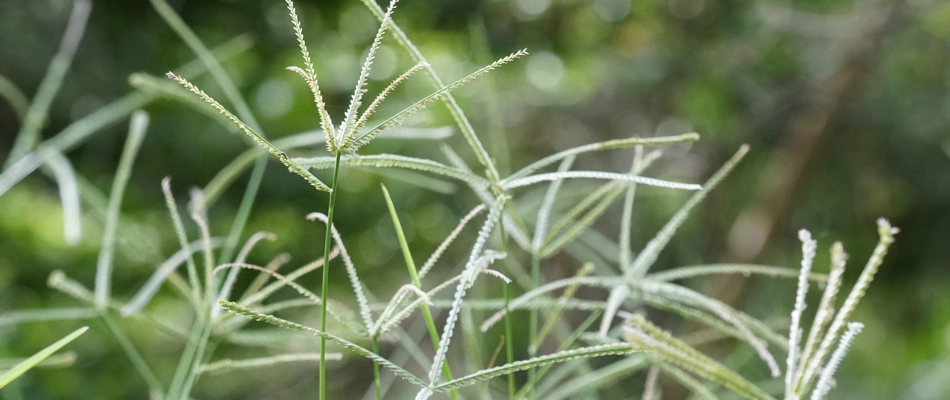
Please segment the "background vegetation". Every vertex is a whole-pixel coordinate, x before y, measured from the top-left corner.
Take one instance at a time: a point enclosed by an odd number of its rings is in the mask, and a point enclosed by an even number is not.
[[[455,92],[503,174],[558,150],[607,139],[700,132],[702,141],[669,149],[654,170],[661,177],[701,183],[744,142],[753,149],[731,177],[696,210],[657,263],[657,267],[738,261],[795,267],[800,256],[796,229],[810,228],[823,248],[841,239],[856,260],[864,259],[876,241],[873,220],[884,215],[903,231],[854,319],[867,324],[841,369],[833,398],[938,399],[950,391],[950,297],[945,294],[950,281],[950,41],[950,4],[934,0],[887,1],[525,0],[498,1],[404,0],[395,18],[443,77],[450,81],[515,50],[528,47],[531,55]],[[204,184],[248,146],[225,126],[174,101],[158,100],[145,107],[152,120],[125,196],[116,257],[115,295],[130,297],[178,244],[163,205],[160,180],[171,175],[177,195]],[[276,138],[318,127],[308,89],[283,67],[295,64],[299,54],[283,1],[170,1],[201,38],[212,47],[247,33],[254,47],[223,63],[269,135]],[[59,268],[78,281],[92,283],[103,223],[87,197],[81,244],[69,246],[64,239],[59,195],[55,181],[36,173],[0,197],[0,310],[75,306],[76,301],[46,287],[50,273]],[[195,57],[146,2],[96,2],[75,58],[41,132],[46,137],[131,91],[128,77],[137,71],[159,76]],[[347,169],[335,218],[368,287],[387,287],[404,280],[404,267],[378,182],[386,182],[399,208],[407,238],[420,258],[431,252],[477,199],[470,192],[443,181],[426,181],[426,189],[403,182],[418,177]],[[378,22],[358,1],[296,2],[331,112],[341,115]],[[2,398],[144,398],[147,389],[109,336],[93,329],[71,345],[78,357],[73,367],[36,369],[0,393]],[[267,172],[244,235],[261,230],[277,233],[278,241],[261,245],[250,260],[262,264],[284,251],[301,263],[322,257],[322,231],[302,216],[325,209],[326,198],[275,164]],[[58,45],[73,2],[11,0],[0,3],[0,73],[32,98]],[[315,387],[316,363],[201,379],[194,395],[198,398],[290,398]],[[791,280],[733,277],[692,281],[692,285],[760,318],[788,316],[795,288]],[[67,154],[78,175],[107,196],[126,135],[125,122],[106,128]],[[66,321],[0,327],[0,357],[24,357],[82,325]],[[642,246],[684,201],[686,194],[646,188],[638,192],[633,241]],[[182,346],[132,322],[127,325],[132,338],[164,381],[170,378]],[[376,90],[413,64],[390,39],[379,53],[371,87]],[[209,213],[213,231],[226,232],[241,200],[246,173]],[[367,151],[438,157],[438,141],[378,140]],[[15,104],[0,104],[0,154],[8,154],[21,123]],[[584,169],[627,170],[631,152],[609,152],[577,160]],[[331,363],[339,388],[370,372],[368,361]],[[391,114],[430,91],[424,81],[410,81],[392,96]],[[434,106],[409,121],[409,126],[436,127],[453,124],[444,107]],[[550,259],[546,280],[572,275],[575,261],[566,255]],[[598,231],[616,237],[620,209],[617,203],[597,225]],[[742,353],[726,341],[703,350],[721,358]],[[564,191],[577,200],[595,186],[572,181]],[[156,307],[181,307],[172,290],[160,291]],[[640,378],[605,391],[604,398],[642,387]],[[443,140],[468,158],[460,134]],[[654,320],[676,327],[682,321],[658,313]],[[195,81],[214,95],[213,81],[204,77]],[[464,260],[464,245],[444,257]],[[821,251],[816,269],[826,271],[828,262]],[[302,282],[313,289],[320,281],[315,275]],[[524,195],[540,201],[544,188]],[[368,381],[357,381],[358,397]]]

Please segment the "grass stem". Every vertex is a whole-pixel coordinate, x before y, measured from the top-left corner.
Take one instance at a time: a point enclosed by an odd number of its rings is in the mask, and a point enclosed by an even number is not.
[[[379,362],[374,361],[374,376],[375,400],[381,400],[381,394],[380,371]],[[374,353],[381,356],[379,353],[378,340],[378,336],[374,336],[372,340],[372,349]]]
[[[540,345],[537,340],[539,316],[538,309],[532,309],[529,311],[528,354],[528,358],[534,358],[537,354],[537,350]],[[532,251],[531,279],[532,283],[535,288],[540,286],[540,255],[538,250]],[[529,382],[533,380],[537,371],[534,367],[527,370]],[[534,399],[534,393],[531,389],[525,398],[530,399]]]
[[[104,311],[100,316],[106,327],[132,362],[133,366],[139,373],[145,381],[151,391],[161,393],[163,389],[162,385],[141,354],[135,347],[125,332],[115,321],[112,317]]]
[[[183,351],[170,385],[164,400],[177,400],[181,398],[181,392],[183,388],[198,346],[198,343],[203,332],[205,323],[201,317],[196,317],[186,345]]]
[[[332,232],[334,211],[334,207],[337,193],[337,187],[340,165],[341,155],[337,153],[331,186],[331,190],[328,208],[324,252],[323,274],[321,294],[321,331],[327,332],[327,306],[329,279],[329,267],[332,238]],[[319,369],[319,400],[326,400],[326,340],[325,336],[321,336],[321,343]]]
[[[403,230],[390,195],[385,185],[381,185],[395,228],[397,236],[409,273],[414,285],[422,291],[422,285]],[[429,306],[423,301],[421,307],[432,342],[434,349],[438,350],[440,346],[440,341],[437,329]],[[447,361],[445,361],[442,367],[444,375],[447,381],[453,380],[452,374]],[[452,400],[457,400],[457,392],[453,389],[450,393]]]
[[[514,362],[512,325],[511,327],[509,304],[510,298],[507,282],[503,287],[503,292],[505,312],[505,348],[507,361],[508,365]],[[501,246],[501,251],[504,253],[508,252],[506,244],[507,240],[504,223],[504,213],[499,219],[499,227]],[[515,378],[513,373],[507,373],[509,398],[514,400],[516,393]],[[503,275],[509,276],[507,257],[503,260],[504,266],[504,270]]]

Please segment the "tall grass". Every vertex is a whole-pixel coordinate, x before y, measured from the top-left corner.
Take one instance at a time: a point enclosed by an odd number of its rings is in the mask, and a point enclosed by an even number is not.
[[[0,314],[0,326],[42,321],[99,319],[145,383],[152,398],[189,399],[200,377],[291,363],[318,362],[318,398],[340,398],[329,391],[327,362],[355,355],[373,362],[372,397],[395,399],[385,378],[395,376],[407,382],[418,400],[434,397],[494,398],[498,391],[513,399],[556,399],[585,397],[621,378],[646,370],[643,398],[655,398],[662,387],[660,376],[670,378],[704,399],[729,392],[752,399],[822,397],[830,391],[835,371],[863,325],[850,320],[898,231],[885,220],[878,220],[879,242],[853,289],[837,312],[835,305],[847,258],[840,242],[832,245],[830,274],[813,273],[817,244],[806,230],[801,231],[803,257],[800,269],[762,265],[716,264],[675,267],[650,271],[693,209],[738,166],[749,149],[745,145],[703,184],[676,182],[645,176],[663,152],[654,148],[698,141],[699,134],[610,140],[576,147],[542,158],[510,174],[497,167],[451,91],[529,53],[521,49],[446,85],[394,19],[395,0],[384,10],[371,0],[362,1],[380,21],[344,115],[334,125],[293,2],[285,2],[304,66],[287,69],[302,78],[313,96],[319,130],[270,141],[220,63],[249,47],[243,38],[211,51],[164,0],[151,0],[152,6],[197,56],[198,61],[167,73],[179,87],[141,73],[130,78],[136,91],[39,144],[36,121],[42,121],[78,42],[64,41],[36,98],[23,110],[24,124],[0,181],[0,195],[43,164],[59,185],[65,205],[75,203],[77,183],[65,153],[103,127],[132,114],[129,132],[105,210],[105,224],[93,290],[57,271],[50,276],[49,286],[86,304],[79,308],[26,310]],[[185,210],[193,224],[186,224],[168,177],[160,185],[180,249],[165,260],[130,300],[119,298],[111,290],[123,195],[150,121],[146,113],[137,109],[161,96],[174,99],[241,133],[252,148],[225,167],[201,190],[195,189]],[[361,279],[341,234],[335,216],[337,208],[362,206],[354,199],[338,198],[344,167],[409,170],[457,182],[480,199],[420,268],[401,224],[400,209],[385,186],[381,190],[407,272],[406,283],[382,302]],[[277,238],[269,232],[244,233],[270,156],[318,192],[329,193],[325,212],[306,215],[325,225],[321,257],[288,272],[278,272],[290,259],[282,254],[263,266],[247,262],[258,242]],[[787,338],[769,324],[675,281],[691,277],[734,273],[767,275],[798,280]],[[398,130],[411,116],[438,100],[446,106],[484,173],[477,174],[450,147],[443,148],[446,161],[393,154],[360,154],[362,147],[387,134],[410,140],[432,140],[433,130]],[[784,376],[784,391],[763,387],[649,320],[649,309],[665,310],[704,325],[719,338],[731,338],[749,346],[772,377]],[[287,352],[246,359],[216,359],[218,348],[240,342],[252,320],[316,336],[320,351],[303,351],[286,346]],[[639,252],[633,252],[632,225],[635,196],[641,185],[693,194]],[[185,342],[176,370],[167,384],[158,378],[116,316],[138,320]],[[388,32],[416,62],[368,102],[364,97],[375,56]],[[254,167],[235,219],[225,236],[214,236],[208,210],[252,163]],[[417,74],[427,75],[434,91],[394,114],[377,120],[375,113],[400,84]],[[623,199],[619,237],[595,236],[603,243],[584,255],[573,246],[618,199]],[[148,306],[160,287],[166,283],[175,289],[194,312],[190,327],[170,320]],[[600,151],[631,151],[634,160],[628,172],[574,170],[575,159]],[[487,331],[504,320],[504,363],[470,357],[465,366],[452,361],[452,353],[467,357],[490,342]],[[331,267],[341,262],[356,301],[356,311],[330,296]],[[441,260],[444,253],[477,218],[481,224],[464,260]],[[82,333],[83,328],[0,376],[1,387]],[[566,253],[578,262],[572,277],[545,282],[551,257]],[[825,285],[818,310],[806,339],[802,322],[811,281]],[[523,214],[524,187],[546,184],[530,228]],[[230,103],[228,108],[188,79],[207,70]],[[276,316],[289,310],[314,307],[320,315],[317,328]],[[578,201],[564,193],[576,178],[603,182]],[[88,13],[88,2],[78,1],[68,31],[80,35]],[[322,274],[319,294],[296,281],[319,268]],[[472,290],[484,275],[496,278],[487,285],[501,285],[501,297],[491,297],[485,285]],[[422,316],[419,333],[411,335],[403,326],[418,309]],[[9,85],[0,85],[0,92],[15,105],[24,102]],[[296,295],[291,300],[269,301],[272,294],[289,287]],[[249,286],[238,285],[240,271],[257,272]],[[526,325],[513,330],[513,315],[527,310]],[[381,339],[399,343],[389,357],[380,350]],[[561,316],[570,311],[585,316],[581,324],[571,324]],[[316,153],[322,145],[327,156],[295,157],[302,148]],[[776,346],[787,355],[784,372],[773,354]],[[581,287],[593,288],[596,298],[578,298]],[[494,390],[492,380],[505,377],[504,391]],[[79,227],[67,223],[67,237],[77,237]],[[416,345],[428,334],[431,352]],[[472,320],[487,313],[478,333]],[[75,221],[81,210],[73,206],[67,217]],[[266,339],[283,342],[279,333]],[[345,353],[328,353],[331,346]],[[411,357],[419,366],[405,365]],[[197,227],[197,239],[188,236]]]

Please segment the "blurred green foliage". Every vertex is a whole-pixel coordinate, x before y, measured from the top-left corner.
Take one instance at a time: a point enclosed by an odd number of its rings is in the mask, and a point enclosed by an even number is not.
[[[842,367],[833,399],[941,399],[950,391],[950,295],[950,272],[950,4],[935,0],[882,1],[536,0],[403,0],[396,19],[446,80],[453,80],[502,55],[527,47],[532,55],[456,92],[458,99],[502,169],[510,171],[554,151],[586,143],[622,137],[699,132],[703,140],[689,148],[675,148],[657,164],[660,176],[700,182],[743,142],[752,145],[752,153],[729,180],[697,211],[660,259],[661,266],[723,261],[742,256],[766,263],[793,267],[799,256],[794,230],[808,227],[826,250],[832,238],[841,239],[855,260],[864,259],[875,242],[873,220],[887,216],[902,232],[855,319],[868,325]],[[130,296],[178,245],[163,205],[159,181],[169,175],[179,199],[192,187],[201,187],[248,145],[224,126],[171,100],[160,100],[146,107],[153,119],[124,200],[114,286],[117,296]],[[225,63],[270,138],[317,128],[308,88],[283,68],[299,62],[283,0],[170,1],[190,26],[211,47],[248,32],[254,40],[253,49]],[[45,287],[50,272],[59,268],[81,282],[92,283],[103,218],[86,206],[81,244],[72,248],[63,241],[60,202],[54,181],[36,173],[0,198],[0,311],[74,305],[75,301]],[[46,137],[131,90],[126,78],[137,71],[159,76],[194,57],[145,2],[95,2],[84,39],[42,133]],[[377,182],[386,181],[400,210],[408,239],[420,258],[429,253],[475,200],[467,190],[445,193],[404,183],[417,178],[349,169],[335,218],[371,288],[390,286],[405,274]],[[377,23],[358,1],[296,2],[331,112],[342,116],[364,50],[374,35]],[[77,366],[34,370],[0,394],[4,399],[144,398],[146,389],[117,348],[93,323],[93,331],[76,340]],[[280,167],[270,167],[243,237],[261,229],[276,233],[279,241],[262,245],[252,261],[262,263],[285,251],[299,264],[321,256],[322,230],[302,217],[322,208],[326,198]],[[0,2],[0,73],[32,97],[56,48],[72,3],[64,0],[9,0]],[[315,387],[313,367],[264,372],[256,378],[242,374],[202,379],[195,395],[200,398],[280,398]],[[105,129],[68,155],[79,175],[107,194],[124,138],[124,123]],[[742,291],[739,307],[758,317],[788,315],[794,290],[790,283],[757,278],[740,282],[744,289],[716,287],[717,282],[696,282],[719,292]],[[0,328],[0,357],[29,355],[81,324],[65,321]],[[650,237],[684,200],[682,194],[643,189],[635,213],[635,244]],[[134,323],[125,325],[163,380],[169,379],[180,351],[179,344]],[[787,207],[765,208],[774,225],[764,250],[742,255],[743,243],[762,239],[742,236],[736,222],[772,198],[787,199]],[[370,91],[375,92],[411,63],[391,38],[379,52]],[[246,173],[210,212],[213,232],[226,232],[240,200]],[[436,142],[378,141],[365,151],[440,157]],[[427,81],[410,80],[377,115],[388,115],[428,92]],[[8,153],[20,124],[13,108],[0,104],[0,155]],[[626,170],[630,152],[612,152],[576,161],[586,169]],[[431,127],[452,124],[448,113],[438,104],[410,120],[408,125]],[[368,373],[369,362],[335,363],[331,376]],[[164,288],[153,307],[182,307]],[[597,229],[612,236],[619,229],[615,218],[604,217]],[[554,258],[550,274],[567,275],[569,260]],[[781,169],[783,159],[805,161],[800,173]],[[589,186],[579,182],[564,185],[577,196],[585,195]],[[195,82],[215,95],[214,82],[205,77]],[[808,134],[816,137],[812,148],[794,145]],[[883,23],[874,22],[881,7],[893,7]],[[815,115],[827,114],[822,126],[811,130]],[[459,150],[463,139],[456,134],[446,142]],[[272,378],[283,390],[257,385]],[[730,354],[731,346],[710,349],[715,354]],[[524,199],[540,199],[542,191],[526,193]],[[833,89],[840,82],[849,82],[841,94]],[[462,259],[461,249],[445,258]],[[315,288],[316,276],[302,281]]]

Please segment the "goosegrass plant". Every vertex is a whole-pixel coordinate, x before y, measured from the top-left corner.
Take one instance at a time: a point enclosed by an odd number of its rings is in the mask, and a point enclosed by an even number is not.
[[[352,353],[374,362],[372,398],[388,398],[387,378],[398,377],[412,385],[419,400],[441,395],[456,398],[494,398],[489,382],[504,375],[508,399],[597,398],[597,389],[646,369],[643,398],[655,398],[662,389],[661,376],[669,377],[701,398],[714,398],[726,391],[752,399],[823,397],[832,388],[835,370],[862,326],[849,320],[882,262],[897,230],[882,219],[878,222],[880,242],[840,310],[834,310],[847,256],[839,242],[832,247],[832,269],[828,275],[811,272],[817,246],[807,231],[800,232],[804,253],[801,269],[761,265],[719,264],[677,267],[651,272],[660,254],[692,211],[733,170],[749,149],[745,145],[701,186],[643,176],[663,152],[650,148],[698,141],[699,134],[607,140],[557,152],[503,177],[451,91],[528,53],[519,50],[447,85],[392,17],[397,0],[384,9],[371,0],[361,0],[380,23],[341,121],[334,125],[321,89],[293,1],[285,1],[304,65],[287,69],[301,77],[312,93],[320,129],[269,140],[220,63],[250,48],[244,36],[211,51],[164,0],[150,0],[155,10],[198,57],[196,61],[167,74],[178,86],[141,72],[129,77],[135,92],[74,123],[52,138],[41,142],[37,132],[71,58],[89,12],[89,1],[77,0],[65,39],[35,100],[25,107],[22,93],[6,79],[0,79],[0,92],[24,117],[23,129],[0,177],[0,196],[40,166],[57,181],[64,203],[67,239],[78,241],[79,191],[96,189],[82,182],[62,153],[76,147],[100,129],[132,114],[129,133],[108,201],[101,205],[104,228],[93,291],[56,270],[50,277],[49,286],[88,304],[77,308],[14,311],[0,316],[0,326],[39,321],[99,319],[148,386],[151,398],[188,399],[199,377],[290,363],[319,362],[319,399],[327,398],[327,362]],[[159,98],[171,99],[210,116],[255,145],[222,169],[203,189],[193,189],[186,212],[200,236],[193,242],[167,177],[161,185],[180,249],[163,262],[135,295],[124,301],[111,292],[114,256],[120,241],[122,197],[150,119],[140,108]],[[480,200],[419,268],[399,220],[400,211],[385,186],[381,189],[408,274],[407,281],[383,303],[363,284],[334,218],[342,167],[365,168],[384,173],[393,167],[462,182]],[[238,247],[265,172],[268,153],[319,192],[330,193],[325,213],[311,213],[306,218],[324,224],[323,256],[288,273],[278,272],[291,258],[283,253],[264,266],[246,262],[258,243],[277,239],[273,233],[257,232]],[[778,333],[776,327],[676,282],[685,278],[730,273],[756,274],[799,279],[788,338]],[[646,319],[648,307],[671,312],[708,327],[714,339],[733,338],[749,346],[774,378],[783,374],[770,345],[787,352],[783,394],[767,390],[693,347],[702,341],[679,339]],[[414,114],[438,100],[445,104],[484,174],[475,173],[451,147],[442,146],[446,162],[394,154],[359,154],[360,148],[380,137],[435,141],[447,137],[447,129],[400,128]],[[639,252],[632,251],[634,201],[639,186],[694,192],[687,202]],[[131,340],[116,315],[146,324],[186,342],[170,384],[163,384]],[[248,359],[213,359],[220,345],[246,345],[262,338],[247,327],[254,320],[318,337],[319,351],[299,351],[310,342],[299,338],[276,346],[289,352]],[[369,74],[381,42],[388,31],[416,63],[363,107]],[[208,211],[236,179],[253,164],[253,170],[231,229],[223,236],[212,236]],[[435,91],[396,114],[377,122],[374,112],[401,83],[418,73],[425,74]],[[449,355],[451,343],[466,340],[465,353],[475,353],[492,325],[504,320],[503,342],[489,362],[469,356],[468,374],[454,376]],[[195,314],[192,327],[183,327],[147,310],[152,299],[166,282],[188,302]],[[576,158],[592,152],[632,149],[634,162],[626,173],[572,169]],[[461,268],[444,272],[442,256],[472,221],[485,215]],[[330,297],[330,269],[337,258],[343,265],[358,307],[356,311]],[[593,226],[616,200],[623,199],[619,238],[612,240],[598,233]],[[0,376],[0,387],[86,331],[84,327]],[[575,276],[546,283],[542,279],[552,257],[566,253],[577,262]],[[803,337],[802,318],[810,281],[826,287],[807,338]],[[564,186],[576,178],[605,182],[575,203],[565,204]],[[319,305],[319,329],[278,317],[276,313]],[[520,201],[526,189],[547,182],[529,229]],[[473,298],[469,293],[483,274],[498,278],[502,297]],[[235,113],[189,81],[207,70]],[[295,281],[319,268],[323,270],[319,295]],[[527,310],[526,337],[515,337],[510,316]],[[603,299],[576,298],[581,286],[606,289]],[[414,335],[402,325],[419,309],[424,323]],[[258,274],[238,295],[238,277],[242,269]],[[299,297],[266,303],[281,288],[291,288]],[[399,342],[400,346],[387,358],[380,351],[380,340]],[[294,152],[315,150],[322,145],[330,155],[297,158]],[[430,335],[431,355],[416,345],[419,336]],[[571,325],[563,316],[568,312],[584,314],[583,322]],[[287,338],[277,332],[263,335],[273,345]],[[404,363],[411,358],[426,371],[420,375]],[[310,171],[329,170],[329,185]],[[476,332],[475,320],[484,312],[492,313]],[[443,279],[434,285],[423,280],[435,271]],[[348,332],[330,332],[329,318]],[[527,359],[515,360],[515,348],[523,349]],[[328,345],[343,349],[347,353],[328,353]],[[506,362],[495,364],[502,346]],[[446,314],[441,330],[437,324],[441,313]]]

